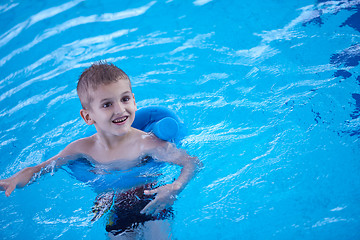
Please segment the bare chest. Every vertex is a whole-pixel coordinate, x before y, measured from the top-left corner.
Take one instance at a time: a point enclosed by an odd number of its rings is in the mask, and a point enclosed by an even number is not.
[[[138,165],[143,161],[146,156],[141,150],[133,146],[131,147],[121,147],[111,150],[95,148],[88,152],[88,155],[92,158],[95,163],[109,166],[109,168],[119,170],[124,170],[132,168]]]

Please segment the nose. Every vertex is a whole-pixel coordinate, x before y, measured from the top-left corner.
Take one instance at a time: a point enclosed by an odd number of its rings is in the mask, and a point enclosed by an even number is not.
[[[113,105],[115,105],[114,108],[114,113],[116,114],[120,114],[124,112],[125,110],[125,109],[122,103],[120,102],[118,102]]]

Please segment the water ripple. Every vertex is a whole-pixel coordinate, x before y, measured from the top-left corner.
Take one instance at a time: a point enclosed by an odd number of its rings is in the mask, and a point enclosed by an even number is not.
[[[18,92],[29,86],[34,83],[40,81],[45,81],[53,78],[67,71],[71,70],[71,68],[64,68],[64,66],[61,66],[57,68],[45,73],[31,79],[9,90],[1,95],[0,96],[0,102]]]
[[[198,34],[195,38],[187,40],[182,46],[178,47],[169,53],[172,55],[179,52],[186,50],[184,49],[195,48],[203,48],[207,46],[207,44],[205,44],[205,40],[209,38],[214,35],[214,32],[210,32],[212,33],[202,34]]]
[[[156,2],[153,1],[141,7],[127,10],[115,13],[106,13],[99,16],[98,15],[94,15],[83,17],[83,16],[72,19],[65,22],[53,28],[48,29],[44,30],[43,34],[37,37],[31,42],[20,48],[16,49],[6,56],[0,59],[0,67],[10,60],[15,56],[19,54],[29,50],[36,45],[45,40],[60,33],[69,29],[80,25],[98,22],[107,22],[120,20],[124,19],[138,16],[143,14]]]
[[[33,73],[34,70],[45,63],[52,60],[56,60],[56,62],[60,62],[65,66],[64,60],[69,59],[79,62],[90,59],[94,57],[99,56],[103,54],[105,50],[104,49],[109,46],[113,39],[117,38],[135,31],[138,29],[125,29],[123,30],[119,30],[109,34],[103,35],[77,40],[73,42],[62,46],[33,63],[26,67],[22,69],[12,73],[0,81],[0,84],[5,84],[1,86],[0,85],[0,89],[6,85],[12,83],[9,80],[22,73]],[[0,101],[4,100],[4,96],[10,96],[9,93],[14,93],[23,88],[30,85],[29,82],[25,82],[26,84],[17,87],[0,96]],[[30,81],[31,83],[49,74],[44,74]],[[71,65],[74,66],[74,63]]]
[[[70,9],[85,0],[75,0],[63,4],[59,6],[50,8],[42,11],[34,15],[25,21],[21,23],[18,24],[0,36],[0,48],[7,44],[10,41],[17,36],[26,28],[28,28],[36,23],[41,21],[52,17],[57,15],[58,14]],[[14,4],[10,6],[14,7]]]
[[[57,76],[74,68],[82,67],[88,65],[88,63],[80,64],[81,61],[84,61],[103,54],[105,50],[104,50],[114,39],[137,30],[135,29],[127,29],[125,30],[120,30],[107,35],[103,35],[84,39],[75,41],[71,43],[65,45],[55,50],[29,66],[23,69],[11,74],[4,79],[0,81],[0,85],[2,83],[8,84],[11,83],[9,79],[21,73],[26,72],[31,72],[38,67],[43,64],[52,60],[61,63],[57,68],[45,73],[39,75],[31,79],[20,84],[0,95],[0,102],[36,82],[40,81],[44,81],[52,79]],[[69,62],[63,60],[69,59]]]
[[[301,38],[306,36],[306,35],[296,31],[293,29],[298,25],[306,23],[318,18],[319,17],[326,14],[335,14],[344,9],[350,8],[359,4],[360,4],[360,0],[346,1],[348,0],[343,0],[341,1],[328,1],[315,5],[311,5],[304,7],[300,9],[302,11],[300,15],[296,18],[292,20],[289,24],[285,25],[282,29],[278,29],[269,31],[264,31],[261,33],[255,33],[255,35],[262,37],[263,41],[267,43],[277,40],[289,40],[293,38]]]
[[[14,3],[10,4],[0,5],[0,14],[4,13],[19,5],[19,3]]]
[[[0,114],[0,117],[7,116],[5,115],[10,116],[16,112],[27,106],[39,103],[39,102],[44,100],[57,93],[64,90],[67,87],[61,87],[54,89],[46,90],[46,92],[45,93],[33,96],[23,101],[19,102],[16,106],[11,109],[6,111],[2,111]]]
[[[206,4],[214,0],[196,0],[192,3],[196,6],[201,6]]]

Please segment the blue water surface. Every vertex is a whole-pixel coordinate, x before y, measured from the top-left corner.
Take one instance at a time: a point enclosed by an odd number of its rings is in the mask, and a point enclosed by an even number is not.
[[[172,237],[176,239],[360,239],[360,173],[359,148],[360,126],[360,0],[325,1],[305,0],[301,1],[251,0],[238,1],[202,0],[115,1],[109,0],[38,1],[4,0],[0,4],[0,178],[8,177],[25,167],[37,164],[56,154],[72,141],[89,135],[95,131],[83,122],[79,114],[81,106],[75,91],[78,75],[94,61],[104,59],[117,65],[130,76],[138,107],[161,105],[176,111],[188,126],[188,133],[181,146],[204,163],[204,168],[180,195],[174,206],[175,217],[172,223]],[[107,239],[105,218],[91,224],[91,210],[96,194],[89,186],[71,176],[67,171],[61,169],[55,173],[44,176],[25,188],[16,190],[10,197],[0,194],[0,239]]]

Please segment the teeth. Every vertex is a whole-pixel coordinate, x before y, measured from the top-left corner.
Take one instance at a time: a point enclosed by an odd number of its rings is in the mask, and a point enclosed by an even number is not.
[[[124,117],[117,119],[113,120],[114,123],[119,123],[124,122],[127,118],[128,117]]]

